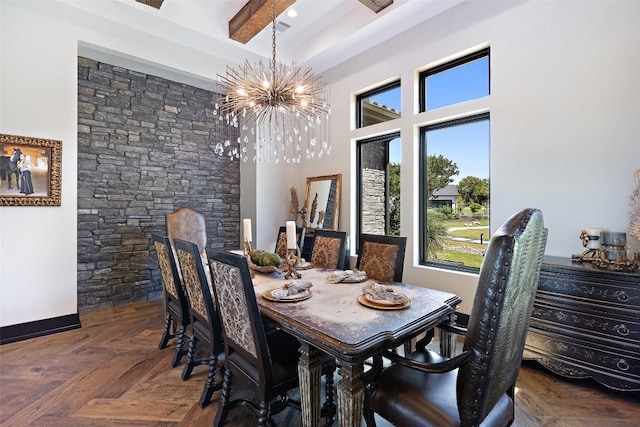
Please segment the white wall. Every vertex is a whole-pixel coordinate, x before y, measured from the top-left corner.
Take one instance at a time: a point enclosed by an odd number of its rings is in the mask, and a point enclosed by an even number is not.
[[[0,207],[0,325],[5,326],[77,313],[77,249],[76,245],[77,195],[77,66],[78,46],[82,45],[84,52],[97,51],[101,60],[114,53],[118,55],[111,63],[173,79],[183,77],[180,81],[192,84],[214,82],[217,73],[223,73],[227,63],[213,56],[164,40],[152,37],[136,30],[98,21],[61,3],[49,1],[1,0],[0,5],[0,133],[62,140],[62,198],[60,207]]]
[[[416,114],[417,70],[476,46],[489,45],[491,49],[491,96],[468,104],[479,112],[489,108],[491,115],[491,193],[492,232],[517,209],[535,206],[543,211],[549,232],[546,254],[567,257],[583,250],[578,236],[582,227],[597,226],[624,232],[628,226],[629,198],[632,191],[634,170],[640,167],[640,142],[637,135],[637,120],[640,115],[640,86],[636,83],[640,72],[640,2],[618,1],[570,1],[482,2],[467,2],[400,36],[328,71],[326,75],[331,84],[333,155],[326,161],[328,173],[342,173],[344,181],[341,211],[341,229],[355,231],[355,140],[373,132],[400,130],[403,142],[402,201],[401,233],[409,237],[404,281],[458,293],[463,299],[461,311],[469,313],[475,290],[476,276],[418,266],[417,226],[418,222],[418,150],[417,127],[448,112],[455,114],[460,108],[442,109],[444,113]],[[353,131],[353,101],[350,95],[398,77],[402,78],[402,119]]]
[[[77,313],[76,284],[76,98],[76,44],[66,28],[53,25],[50,19],[0,3],[1,15],[2,70],[0,132],[33,137],[62,140],[62,207],[0,207],[0,321],[2,326],[69,314]]]

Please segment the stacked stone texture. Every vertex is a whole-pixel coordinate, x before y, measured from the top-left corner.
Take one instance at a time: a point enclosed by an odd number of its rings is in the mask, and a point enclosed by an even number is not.
[[[367,142],[365,147],[361,151],[361,161],[362,177],[361,191],[362,205],[362,230],[366,230],[366,233],[377,234],[385,234],[386,221],[385,217],[386,195],[387,169],[386,148],[387,141]]]
[[[181,207],[190,207],[205,214],[209,248],[236,248],[239,241],[239,222],[240,178],[239,161],[217,156],[213,150],[215,144],[229,137],[235,141],[236,131],[229,128],[213,114],[213,100],[220,95],[199,88],[80,57],[78,61],[78,306],[80,312],[137,301],[158,298],[162,295],[162,284],[151,240],[151,233],[165,234],[165,214]]]

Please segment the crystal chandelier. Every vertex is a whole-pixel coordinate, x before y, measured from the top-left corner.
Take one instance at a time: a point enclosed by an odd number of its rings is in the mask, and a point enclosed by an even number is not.
[[[289,67],[276,62],[276,4],[274,0],[272,10],[272,56],[267,69],[261,59],[254,67],[246,60],[244,66],[237,69],[227,67],[226,76],[219,76],[221,86],[226,95],[215,102],[214,113],[218,120],[225,121],[228,126],[237,130],[215,146],[215,153],[248,162],[249,156],[248,144],[254,139],[254,161],[300,163],[302,159],[320,158],[331,151],[328,132],[329,126],[330,107],[327,102],[328,91],[323,76],[315,76],[310,68],[303,70],[294,63]]]

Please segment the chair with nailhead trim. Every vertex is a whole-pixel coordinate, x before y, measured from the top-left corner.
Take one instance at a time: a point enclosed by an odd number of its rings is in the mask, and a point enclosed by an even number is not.
[[[392,362],[367,385],[365,397],[365,418],[368,426],[375,426],[374,412],[396,426],[428,425],[433,426],[483,426],[487,427],[511,425],[514,419],[515,397],[514,392],[520,366],[547,238],[541,211],[534,209],[523,209],[510,217],[490,239],[480,271],[474,302],[466,331],[454,325],[444,324],[438,326],[454,333],[466,333],[462,353],[451,358],[445,357],[425,348],[404,357],[390,349],[382,354]]]

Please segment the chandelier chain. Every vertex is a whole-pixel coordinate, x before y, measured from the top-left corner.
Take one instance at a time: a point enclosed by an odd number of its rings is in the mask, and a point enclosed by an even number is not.
[[[276,74],[276,0],[273,0],[272,5],[272,60],[270,66],[271,66],[271,70],[272,82],[276,83],[275,82]]]

